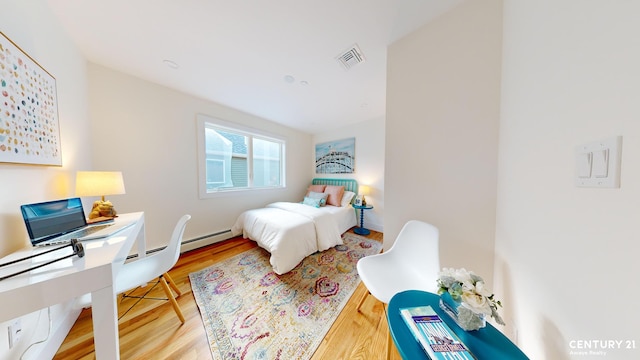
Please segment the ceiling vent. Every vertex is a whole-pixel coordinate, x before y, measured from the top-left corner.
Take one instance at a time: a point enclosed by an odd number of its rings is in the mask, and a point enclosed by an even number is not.
[[[347,70],[365,61],[365,59],[360,49],[356,43],[353,46],[335,58],[346,70]]]

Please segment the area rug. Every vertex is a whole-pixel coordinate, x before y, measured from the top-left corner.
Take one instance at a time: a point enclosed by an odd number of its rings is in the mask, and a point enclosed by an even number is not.
[[[343,238],[344,244],[309,256],[290,272],[280,276],[274,273],[269,262],[269,253],[260,248],[255,248],[205,269],[189,275],[194,296],[202,317],[212,354],[214,359],[309,359],[313,354],[355,290],[360,281],[355,265],[360,258],[381,252],[382,243],[350,233],[344,233]]]

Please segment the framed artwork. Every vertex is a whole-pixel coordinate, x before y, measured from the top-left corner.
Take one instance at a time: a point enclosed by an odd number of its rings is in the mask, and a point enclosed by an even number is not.
[[[354,201],[354,205],[359,206],[363,206],[363,197],[361,195],[357,195]]]
[[[354,173],[355,167],[355,138],[349,138],[340,140],[316,144],[315,149],[316,173],[321,174],[347,174]]]
[[[0,162],[62,166],[61,144],[57,103],[56,82],[54,77],[1,32],[0,33]]]

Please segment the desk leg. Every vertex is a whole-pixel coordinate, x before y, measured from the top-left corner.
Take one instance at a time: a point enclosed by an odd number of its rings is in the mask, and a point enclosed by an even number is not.
[[[145,230],[144,219],[143,217],[141,228],[136,238],[137,246],[137,250],[138,258],[142,258],[146,256],[146,237]]]
[[[120,359],[119,346],[118,320],[116,299],[113,287],[108,287],[92,292],[92,311],[93,327],[96,359],[116,360]]]

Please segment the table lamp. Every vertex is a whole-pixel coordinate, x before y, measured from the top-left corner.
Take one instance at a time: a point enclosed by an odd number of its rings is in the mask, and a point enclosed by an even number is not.
[[[369,187],[366,185],[363,185],[359,186],[359,195],[361,198],[362,206],[366,206],[365,194],[366,195],[370,194],[369,193]]]
[[[100,217],[116,217],[117,213],[111,202],[105,200],[105,195],[112,195],[125,194],[125,190],[122,173],[118,171],[114,172],[98,171],[78,171],[76,174],[76,196],[101,196],[101,200],[95,201],[93,205],[92,210],[89,215],[89,219],[94,219]]]

